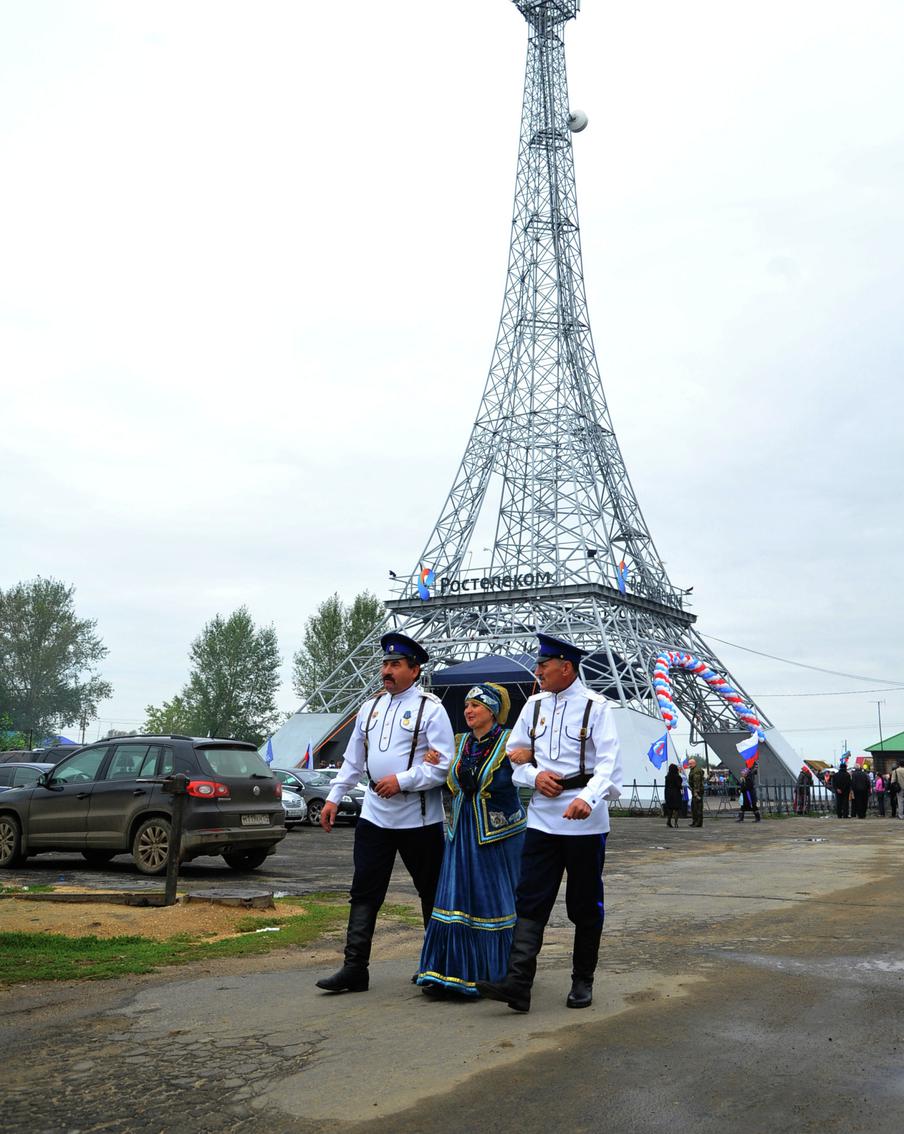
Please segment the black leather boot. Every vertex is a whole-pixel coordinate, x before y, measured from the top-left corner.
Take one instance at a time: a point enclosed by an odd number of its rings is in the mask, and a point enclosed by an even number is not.
[[[602,924],[594,926],[575,929],[573,956],[572,987],[566,1001],[567,1007],[576,1009],[589,1007],[592,1002],[592,991],[594,976],[598,961]]]
[[[740,810],[738,816],[737,821],[739,822],[743,822],[744,818],[744,812]]]
[[[326,991],[339,993],[367,991],[369,986],[369,974],[368,967],[372,938],[374,933],[378,910],[365,903],[352,903],[350,910],[345,951],[345,962],[342,968],[331,976],[317,981],[316,986]]]
[[[513,1011],[529,1012],[532,986],[536,971],[537,956],[541,948],[545,925],[539,922],[519,918],[515,925],[506,978],[499,982],[476,981],[476,987],[481,996],[506,1003]]]
[[[761,816],[760,814],[758,811],[754,812],[754,816],[755,822],[760,822],[761,820]]]

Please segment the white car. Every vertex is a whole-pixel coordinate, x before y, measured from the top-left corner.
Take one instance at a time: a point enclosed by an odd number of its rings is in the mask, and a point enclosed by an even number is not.
[[[303,797],[298,793],[287,788],[283,784],[281,802],[286,814],[285,825],[287,829],[302,824],[306,821],[308,812],[307,805]]]

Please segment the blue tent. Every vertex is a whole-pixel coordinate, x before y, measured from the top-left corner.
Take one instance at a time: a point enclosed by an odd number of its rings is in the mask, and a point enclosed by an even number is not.
[[[536,662],[535,655],[520,654],[513,657],[507,657],[500,655],[493,655],[454,665],[434,672],[431,678],[431,687],[470,686],[477,682],[494,682],[505,685],[514,684],[526,684],[532,686],[536,683],[533,672]]]

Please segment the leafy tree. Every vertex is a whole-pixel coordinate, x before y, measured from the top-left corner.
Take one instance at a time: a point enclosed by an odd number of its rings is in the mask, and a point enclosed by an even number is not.
[[[27,739],[23,733],[14,730],[12,720],[8,714],[0,712],[0,751],[24,750],[28,747]]]
[[[378,623],[384,614],[384,604],[373,594],[365,590],[357,595],[350,605],[345,606],[336,592],[319,605],[316,613],[306,621],[304,636],[304,642],[293,658],[293,688],[296,694],[305,701],[310,700],[325,679],[335,671],[341,669],[351,653],[367,636]]]
[[[279,685],[280,660],[276,633],[273,627],[256,628],[247,609],[244,605],[226,619],[218,615],[205,626],[190,648],[191,671],[188,682],[181,693],[159,707],[147,706],[146,729],[158,733],[182,732],[247,740],[260,744],[280,720],[275,698]]]
[[[11,718],[13,727],[35,739],[82,719],[94,719],[98,702],[112,695],[112,686],[97,675],[95,665],[109,653],[97,634],[95,620],[77,618],[74,607],[75,588],[56,580],[40,578],[20,583],[5,592],[0,591],[0,706]]]

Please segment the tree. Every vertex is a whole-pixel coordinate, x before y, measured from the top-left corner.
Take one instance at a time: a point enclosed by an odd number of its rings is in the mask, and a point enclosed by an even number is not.
[[[351,653],[368,635],[379,622],[384,613],[384,604],[373,594],[365,590],[357,595],[349,606],[343,605],[337,592],[320,604],[316,613],[306,621],[304,636],[304,643],[293,657],[293,688],[296,694],[305,701],[310,700],[326,678],[337,670],[345,668],[351,673],[351,667],[343,665]]]
[[[52,730],[68,726],[88,714],[89,718],[97,712],[97,702],[112,695],[112,686],[97,675],[95,665],[109,653],[97,634],[95,620],[77,618],[74,607],[75,588],[57,580],[38,577],[0,593],[0,708],[8,714],[15,728],[37,741]]]
[[[247,609],[243,605],[226,620],[218,615],[205,626],[190,648],[191,671],[188,682],[181,693],[159,707],[148,706],[145,729],[155,733],[181,732],[247,740],[259,744],[271,733],[280,718],[275,699],[279,684],[280,660],[276,633],[273,627],[256,628]]]
[[[20,751],[28,748],[27,739],[23,733],[13,730],[12,721],[8,714],[2,713],[0,717],[0,751]]]

